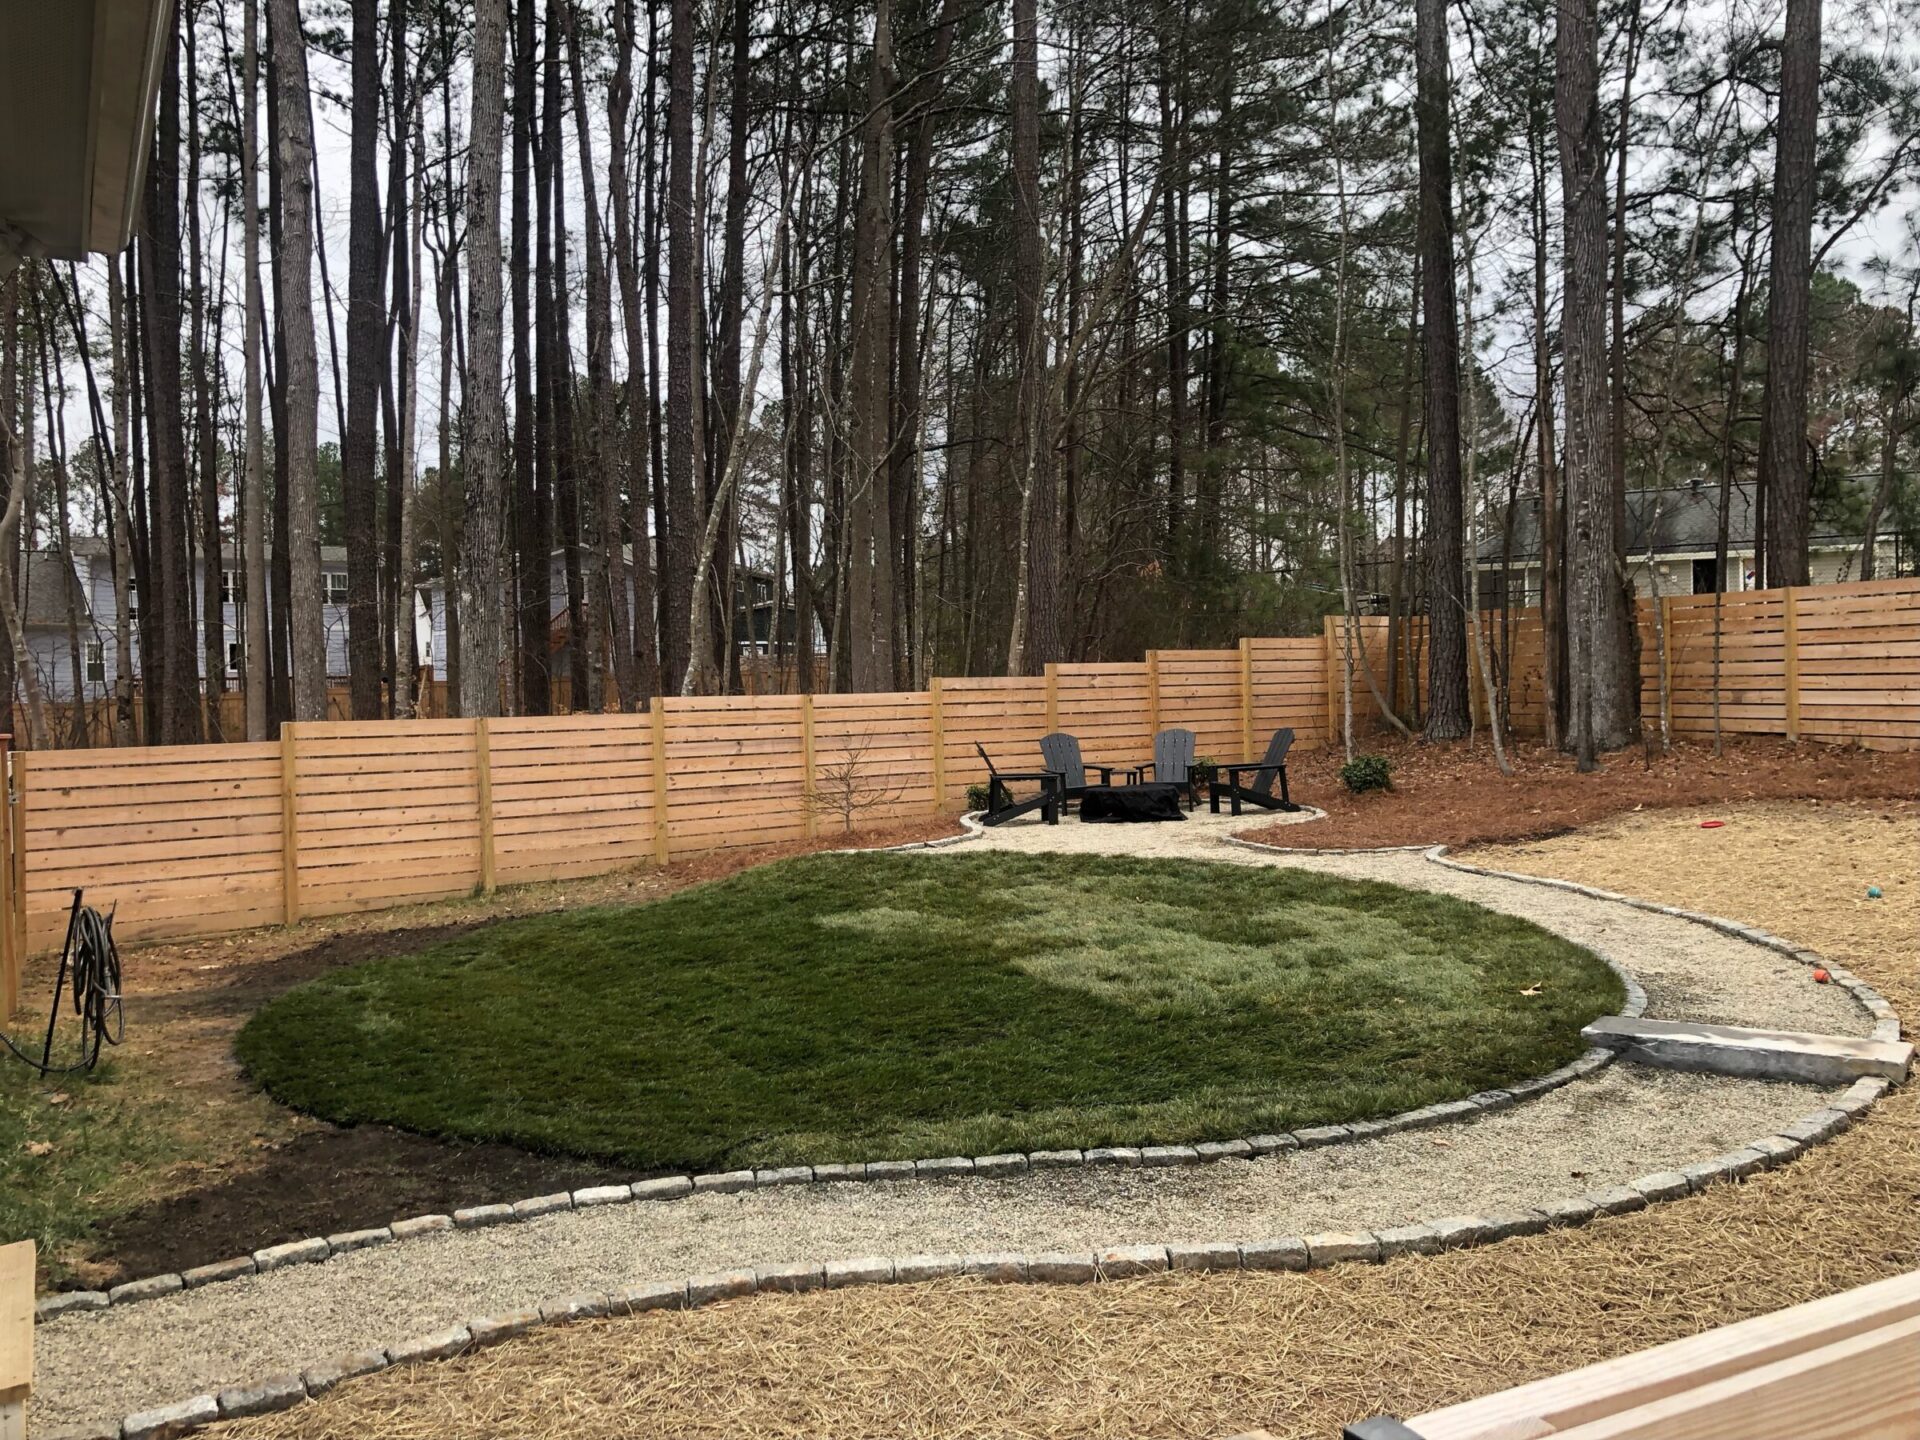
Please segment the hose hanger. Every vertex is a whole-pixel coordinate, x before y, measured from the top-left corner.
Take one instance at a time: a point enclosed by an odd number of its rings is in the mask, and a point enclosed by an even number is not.
[[[37,1060],[1,1033],[0,1041],[12,1055],[44,1076],[94,1070],[104,1045],[119,1045],[124,1036],[121,964],[112,934],[112,912],[106,915],[83,904],[83,889],[75,889],[41,1055]],[[64,993],[69,992],[81,1027],[79,1058],[71,1064],[54,1065],[53,1048]]]

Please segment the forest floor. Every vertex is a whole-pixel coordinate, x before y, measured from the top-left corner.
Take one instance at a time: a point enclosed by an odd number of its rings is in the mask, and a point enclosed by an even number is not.
[[[637,1178],[633,1170],[494,1145],[448,1142],[377,1125],[334,1127],[275,1105],[244,1075],[233,1055],[233,1035],[263,1003],[304,981],[381,956],[414,950],[496,920],[590,905],[641,904],[778,858],[847,846],[847,836],[837,834],[810,841],[729,850],[602,876],[499,890],[493,895],[307,921],[288,927],[124,950],[127,1039],[93,1074],[42,1079],[0,1055],[0,1236],[40,1241],[42,1288],[95,1288],[227,1258],[268,1244],[388,1222],[392,1217]],[[38,1034],[53,981],[53,961],[29,964],[11,1034]],[[857,831],[853,844],[880,847],[959,833],[952,817],[937,817]]]
[[[452,1433],[595,1438],[883,1434],[907,1437],[1220,1437],[1258,1427],[1286,1440],[1318,1440],[1371,1413],[1410,1415],[1879,1279],[1920,1265],[1920,1085],[1897,1088],[1861,1124],[1789,1165],[1670,1204],[1484,1247],[1300,1274],[1179,1272],[1084,1286],[1000,1286],[965,1280],[754,1297],[693,1310],[543,1329],[508,1344],[343,1385],[315,1403],[233,1427],[245,1440],[313,1440],[349,1433],[375,1440],[419,1440]],[[1920,1008],[1920,981],[1910,960],[1920,901],[1911,861],[1920,840],[1920,803],[1741,803],[1632,815],[1565,838],[1474,853],[1490,866],[1543,873],[1754,922],[1851,968],[1909,1017]],[[1700,845],[1702,818],[1727,821]]]
[[[1570,757],[1536,742],[1508,742],[1514,776],[1501,776],[1483,736],[1471,744],[1428,744],[1395,737],[1371,737],[1361,749],[1387,758],[1392,767],[1392,790],[1353,795],[1337,778],[1342,756],[1337,746],[1295,754],[1288,764],[1292,798],[1327,811],[1327,818],[1311,825],[1258,828],[1257,817],[1249,822],[1247,837],[1281,847],[1357,849],[1408,845],[1507,843],[1548,838],[1622,814],[1666,808],[1786,799],[1861,800],[1920,798],[1920,755],[1758,739],[1729,740],[1718,758],[1707,744],[1680,743],[1664,756],[1634,748],[1606,756],[1599,771],[1579,776]]]

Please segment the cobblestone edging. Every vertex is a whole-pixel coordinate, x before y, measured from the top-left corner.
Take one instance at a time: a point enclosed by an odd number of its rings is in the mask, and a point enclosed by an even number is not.
[[[704,1273],[678,1280],[552,1298],[527,1309],[470,1318],[463,1323],[380,1347],[319,1360],[302,1368],[188,1398],[109,1422],[60,1432],[48,1440],[162,1440],[220,1421],[287,1409],[355,1377],[480,1349],[544,1326],[658,1310],[679,1310],[758,1293],[787,1293],[965,1277],[999,1283],[1087,1283],[1177,1271],[1308,1271],[1350,1262],[1377,1262],[1406,1254],[1427,1254],[1583,1224],[1598,1217],[1628,1213],[1786,1164],[1849,1126],[1890,1087],[1882,1077],[1857,1080],[1837,1102],[1733,1151],[1673,1170],[1521,1210],[1459,1215],[1375,1230],[1195,1244],[1119,1246],[1092,1252],[1005,1252],[842,1258]]]
[[[1451,857],[1448,846],[1426,847],[1425,858],[1440,867],[1478,876],[1557,889],[1590,898],[1622,904],[1635,909],[1692,922],[1779,953],[1808,966],[1825,968],[1833,984],[1842,988],[1874,1021],[1871,1040],[1899,1042],[1901,1033],[1899,1017],[1886,998],[1847,969],[1827,961],[1817,953],[1758,928],[1720,917],[1644,900],[1569,881],[1477,866]]]
[[[1002,1178],[1042,1170],[1087,1166],[1158,1168],[1252,1158],[1355,1141],[1478,1118],[1541,1095],[1613,1064],[1618,1052],[1598,1046],[1558,1069],[1508,1087],[1402,1112],[1382,1119],[1305,1127],[1295,1131],[1181,1145],[1122,1146],[745,1169],[596,1186],[397,1220],[386,1226],[301,1239],[188,1270],[129,1281],[106,1291],[59,1292],[38,1300],[36,1321],[140,1301],[298,1264],[323,1262],[335,1255],[435,1233],[513,1223],[563,1211],[626,1203],[668,1201],[699,1193],[725,1193],[792,1185],[962,1177]],[[1627,1015],[1638,1015],[1645,1006],[1645,992],[1619,967],[1602,955],[1628,987]]]

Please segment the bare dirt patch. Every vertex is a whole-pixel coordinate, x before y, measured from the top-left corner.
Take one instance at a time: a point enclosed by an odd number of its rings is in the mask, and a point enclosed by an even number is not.
[[[1630,1216],[1477,1250],[1301,1275],[1178,1275],[1084,1287],[991,1287],[965,1282],[751,1299],[708,1309],[545,1331],[476,1356],[348,1383],[317,1403],[232,1428],[248,1440],[314,1440],[347,1433],[380,1440],[460,1434],[590,1437],[886,1435],[919,1437],[1222,1436],[1251,1428],[1316,1440],[1376,1411],[1410,1414],[1864,1283],[1920,1264],[1920,1086],[1897,1090],[1864,1124],[1785,1169]],[[1905,906],[1847,900],[1859,876],[1900,860],[1911,875],[1916,809],[1784,805],[1725,809],[1744,861],[1676,874],[1673,857],[1637,847],[1676,817],[1642,814],[1597,840],[1579,837],[1540,846],[1531,858],[1554,874],[1757,922],[1848,965],[1912,1014],[1920,992],[1912,961],[1914,926]]]
[[[135,1117],[164,1161],[126,1167],[76,1201],[100,1216],[89,1234],[63,1245],[43,1246],[42,1283],[90,1288],[215,1261],[285,1240],[386,1223],[395,1217],[629,1178],[636,1172],[493,1145],[451,1144],[379,1126],[333,1127],[279,1108],[257,1090],[232,1058],[232,1038],[239,1025],[265,1000],[318,975],[381,956],[402,953],[501,918],[585,905],[642,903],[769,861],[819,850],[909,843],[959,833],[952,817],[929,818],[841,835],[692,857],[663,869],[642,868],[406,908],[304,922],[292,927],[124,951],[128,1043],[111,1054],[113,1085],[85,1091],[68,1084],[81,1103],[114,1107],[116,1121]],[[15,1030],[32,1029],[53,982],[51,961],[30,966]],[[58,1155],[20,1163],[59,1164]],[[59,1186],[56,1175],[34,1181]]]
[[[1354,796],[1339,781],[1340,752],[1335,748],[1303,753],[1289,765],[1293,797],[1326,810],[1328,818],[1301,829],[1279,826],[1247,832],[1250,838],[1279,846],[1307,848],[1362,848],[1407,845],[1501,843],[1547,838],[1617,815],[1643,810],[1776,799],[1920,799],[1920,755],[1759,740],[1729,741],[1719,759],[1704,745],[1682,744],[1665,757],[1635,749],[1613,754],[1595,773],[1580,775],[1570,757],[1532,742],[1512,746],[1513,778],[1499,775],[1486,742],[1428,745],[1396,739],[1370,741],[1368,748],[1387,757],[1393,766],[1393,790]]]

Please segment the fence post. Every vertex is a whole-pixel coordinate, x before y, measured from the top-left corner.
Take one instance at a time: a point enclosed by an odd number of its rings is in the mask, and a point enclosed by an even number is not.
[[[283,721],[281,732],[283,888],[284,922],[290,926],[299,920],[297,796],[297,724]]]
[[[810,692],[802,697],[801,725],[802,729],[802,806],[805,819],[805,833],[808,838],[817,836],[818,820],[815,803],[814,697]]]
[[[1240,642],[1240,681],[1241,703],[1242,757],[1243,763],[1251,763],[1254,757],[1254,715],[1252,637],[1242,636]]]
[[[492,808],[490,744],[490,720],[486,717],[477,717],[474,721],[477,805],[479,831],[480,893],[492,894],[496,888],[495,869],[494,820]]]
[[[1800,680],[1797,606],[1801,590],[1797,587],[1786,587],[1783,591],[1783,685],[1785,712],[1786,739],[1796,742],[1800,739]]]
[[[1052,733],[1058,730],[1058,679],[1056,664],[1049,662],[1044,667],[1045,705],[1045,721],[1047,733]]]
[[[929,681],[930,729],[932,757],[933,813],[939,814],[944,807],[946,787],[942,677],[934,676]]]
[[[1157,649],[1146,652],[1148,723],[1147,729],[1150,737],[1157,735],[1160,728],[1160,684],[1159,667],[1160,657]]]
[[[35,1244],[31,1239],[0,1246],[0,1440],[25,1440],[27,1404],[32,1384],[34,1356],[35,1292]]]
[[[16,992],[20,970],[29,951],[27,891],[27,861],[24,819],[26,811],[25,786],[26,763],[23,752],[13,751],[10,758],[10,785],[6,799],[11,850],[6,860],[11,879],[11,909],[3,920],[12,936]]]
[[[1340,643],[1336,634],[1337,617],[1329,612],[1323,619],[1324,668],[1326,695],[1326,744],[1330,747],[1339,742],[1342,732],[1339,715],[1339,709],[1343,686]]]
[[[670,855],[670,840],[668,820],[668,784],[665,697],[657,694],[649,702],[652,739],[654,853],[657,864],[667,865]]]
[[[14,786],[9,734],[0,733],[0,785],[5,787],[5,802],[0,805],[0,1023],[10,1018],[18,1003],[21,956],[14,925],[15,904],[17,891],[14,874],[15,856],[18,834],[12,823],[12,798]]]

